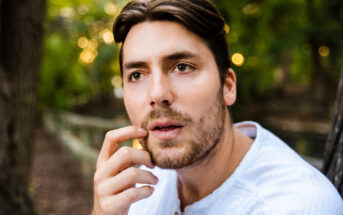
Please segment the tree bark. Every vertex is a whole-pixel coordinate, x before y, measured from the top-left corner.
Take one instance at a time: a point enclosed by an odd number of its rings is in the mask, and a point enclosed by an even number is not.
[[[0,214],[34,214],[33,206],[30,200],[28,192],[29,175],[35,118],[40,62],[42,54],[43,36],[43,23],[45,15],[45,0],[0,0],[0,36],[1,40],[0,47],[0,171]]]
[[[337,100],[335,113],[333,121],[331,130],[326,143],[324,158],[324,163],[322,171],[333,183],[343,198],[343,119],[343,69],[342,67],[341,75],[339,83]]]

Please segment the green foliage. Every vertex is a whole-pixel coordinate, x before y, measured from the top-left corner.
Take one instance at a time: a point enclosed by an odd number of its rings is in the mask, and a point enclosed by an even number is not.
[[[59,108],[70,108],[76,105],[84,104],[96,96],[113,92],[113,87],[111,81],[112,77],[119,74],[119,68],[116,61],[118,52],[118,47],[114,44],[111,29],[115,16],[127,1],[119,1],[115,2],[107,0],[98,1],[82,0],[73,1],[59,0],[48,1],[44,56],[42,68],[40,90],[39,88],[41,105]]]
[[[319,0],[315,1],[307,0],[282,0],[278,1],[270,0],[217,0],[215,2],[221,12],[224,16],[230,28],[228,36],[231,55],[238,52],[244,56],[245,62],[241,67],[234,66],[238,79],[238,85],[239,99],[245,101],[250,101],[255,97],[268,95],[274,92],[278,92],[287,84],[310,86],[315,68],[314,60],[314,54],[318,54],[318,48],[322,46],[327,47],[331,53],[327,56],[319,56],[322,67],[325,71],[323,80],[330,80],[336,83],[339,75],[339,71],[342,66],[343,41],[339,38],[343,36],[343,5],[336,1],[329,1]]]
[[[215,2],[228,23],[229,29],[228,37],[230,54],[241,53],[244,57],[244,62],[242,66],[232,65],[238,77],[238,94],[239,100],[245,102],[268,96],[283,89],[288,84],[310,86],[317,66],[315,59],[319,56],[323,79],[335,82],[338,78],[340,68],[343,64],[343,42],[341,38],[343,34],[343,5],[338,1],[310,0],[216,0]],[[43,106],[51,106],[57,108],[70,108],[76,105],[84,104],[96,96],[108,93],[113,93],[114,87],[120,88],[120,83],[111,83],[112,78],[120,75],[118,61],[118,47],[110,41],[114,39],[109,34],[115,17],[123,6],[127,3],[127,0],[118,0],[114,2],[109,0],[92,1],[88,0],[48,0],[48,7],[43,65],[40,89],[40,101]],[[321,55],[318,54],[321,47],[322,49]],[[106,44],[104,37],[108,40]]]

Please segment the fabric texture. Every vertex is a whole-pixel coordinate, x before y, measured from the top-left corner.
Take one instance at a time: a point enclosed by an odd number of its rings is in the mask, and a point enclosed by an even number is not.
[[[249,150],[239,165],[231,176],[219,187],[210,194],[202,199],[192,204],[187,206],[183,212],[180,211],[180,202],[178,197],[177,184],[177,174],[175,170],[166,170],[156,167],[152,170],[142,167],[144,169],[150,171],[159,178],[159,183],[154,186],[155,192],[148,198],[134,203],[129,210],[129,215],[173,215],[177,214],[194,215],[253,215],[272,214],[283,215],[287,214],[298,215],[343,215],[343,203],[342,199],[335,188],[327,178],[319,171],[305,161],[295,152],[280,139],[270,132],[254,122],[242,122],[235,125],[242,133],[255,140]]]

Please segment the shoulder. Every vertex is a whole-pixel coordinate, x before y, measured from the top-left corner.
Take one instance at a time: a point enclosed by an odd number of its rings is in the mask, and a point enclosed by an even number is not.
[[[342,214],[343,210],[343,203],[342,199],[335,188],[331,183],[320,171],[309,164],[304,160],[281,140],[267,130],[257,124],[257,142],[253,143],[259,145],[255,151],[250,157],[249,161],[245,163],[245,171],[240,174],[240,182],[245,186],[249,187],[252,192],[263,202],[263,211],[268,214]]]
[[[309,214],[326,214],[337,215],[343,213],[343,204],[342,199],[332,184],[324,178],[318,178],[318,176],[312,176],[300,179],[291,177],[287,179],[281,180],[274,184],[268,185],[255,190],[258,196],[263,200],[263,210],[268,214]]]

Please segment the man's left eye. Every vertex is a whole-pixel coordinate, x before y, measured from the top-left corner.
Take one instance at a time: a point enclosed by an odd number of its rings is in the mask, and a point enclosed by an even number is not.
[[[193,69],[194,68],[186,64],[181,63],[179,64],[175,67],[174,71],[179,72],[188,72],[188,71]]]

